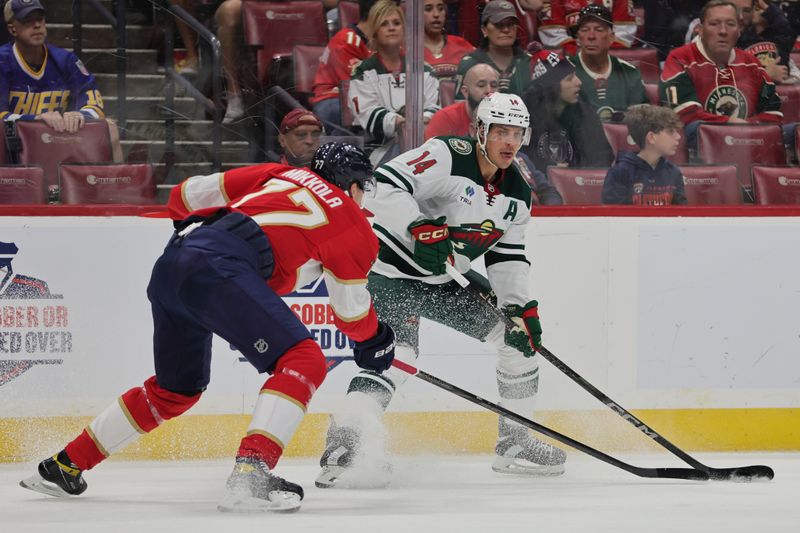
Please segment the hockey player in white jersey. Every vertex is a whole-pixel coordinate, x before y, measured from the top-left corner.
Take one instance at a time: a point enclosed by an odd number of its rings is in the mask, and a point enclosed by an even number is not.
[[[419,356],[419,318],[426,317],[476,339],[492,343],[497,349],[496,377],[501,406],[530,417],[538,388],[539,356],[535,351],[542,338],[537,303],[528,294],[529,263],[525,254],[525,233],[530,220],[531,189],[512,162],[519,148],[530,140],[529,114],[520,97],[510,94],[492,93],[479,104],[476,115],[477,140],[465,137],[434,137],[420,147],[402,154],[375,170],[377,194],[364,205],[375,216],[373,228],[380,240],[379,256],[370,274],[368,285],[378,316],[395,330],[397,338],[396,359],[411,363]],[[404,383],[409,375],[393,367],[382,374],[361,371],[350,381],[346,401],[347,409],[332,418],[321,463],[322,471],[315,482],[318,487],[341,487],[386,484],[389,476],[353,476],[366,449],[373,449],[364,433],[387,407],[396,389]],[[501,416],[493,466],[495,472],[528,475],[557,475],[564,472],[565,452],[532,436],[525,427]],[[464,290],[444,271],[448,260],[484,293],[495,294],[497,305],[519,325],[509,330],[472,294]],[[489,280],[472,270],[471,261],[483,256]]]

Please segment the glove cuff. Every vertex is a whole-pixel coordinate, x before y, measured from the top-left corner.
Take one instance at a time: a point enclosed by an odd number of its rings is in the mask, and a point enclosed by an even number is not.
[[[525,305],[522,309],[521,315],[523,319],[531,317],[539,318],[538,311],[538,303],[536,300],[532,300]]]

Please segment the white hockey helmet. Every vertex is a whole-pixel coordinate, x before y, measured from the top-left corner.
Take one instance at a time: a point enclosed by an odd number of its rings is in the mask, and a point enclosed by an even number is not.
[[[513,94],[494,92],[485,96],[478,106],[476,113],[476,129],[478,133],[478,141],[483,147],[488,137],[490,126],[494,124],[500,124],[521,127],[525,129],[522,145],[527,145],[530,140],[530,116],[528,110],[521,97]]]

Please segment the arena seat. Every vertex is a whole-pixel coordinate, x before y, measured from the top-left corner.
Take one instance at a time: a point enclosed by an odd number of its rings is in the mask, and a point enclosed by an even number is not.
[[[341,80],[339,83],[339,94],[341,113],[341,123],[343,127],[350,128],[357,124],[356,118],[349,106],[349,88],[350,80]]]
[[[556,188],[561,195],[566,205],[598,205],[602,203],[602,193],[603,185],[608,168],[567,168],[552,166],[547,168],[547,174],[550,181]]]
[[[265,88],[273,82],[270,78],[270,70],[274,61],[290,57],[294,46],[299,44],[310,45],[325,45],[327,41],[327,26],[322,4],[312,0],[297,0],[289,2],[273,2],[247,1],[242,3],[243,28],[245,44],[256,48],[256,73],[258,82]]]
[[[0,127],[0,165],[4,165],[9,162],[7,156],[7,147],[5,133],[5,127]]]
[[[698,129],[698,153],[703,162],[710,164],[733,164],[737,165],[739,182],[748,194],[752,194],[752,182],[750,168],[751,164],[774,165],[785,165],[785,151],[780,124],[716,124],[702,123]]]
[[[685,193],[689,205],[739,205],[743,203],[742,190],[738,181],[737,168],[733,165],[689,165],[680,167],[683,177]]]
[[[16,121],[15,126],[16,135],[19,139],[21,148],[16,161],[22,165],[40,165],[44,170],[45,186],[51,190],[57,189],[58,181],[58,168],[61,163],[107,163],[112,161],[112,150],[108,126],[104,119],[96,121],[87,121],[79,131],[73,134],[67,133],[57,133],[42,121]]]
[[[630,136],[627,125],[620,123],[603,123],[603,128],[610,145],[616,157],[619,150],[626,150],[635,152],[639,152],[639,147]],[[675,164],[685,164],[688,160],[688,156],[684,133],[682,133],[680,142],[676,154],[668,160]]]
[[[456,82],[452,80],[441,80],[439,83],[439,94],[440,106],[443,108],[452,104],[455,103],[456,89]]]
[[[660,98],[658,90],[658,83],[645,83],[645,90],[650,103],[653,105],[660,105]]]
[[[346,28],[353,24],[357,24],[360,19],[359,4],[355,1],[343,0],[339,2],[337,7],[339,20],[339,25],[340,29]]]
[[[38,166],[3,165],[0,168],[0,204],[4,205],[17,204],[44,204],[48,201],[44,179],[44,169]]]
[[[61,195],[62,202],[66,204],[149,204],[154,203],[156,195],[156,187],[153,175],[153,167],[149,164],[62,164],[59,168]]]
[[[776,91],[781,101],[781,111],[784,116],[783,122],[786,123],[800,122],[800,85],[796,84],[788,85],[776,84]]]
[[[796,126],[795,128],[794,139],[795,157],[799,162],[800,160],[800,126]]]
[[[623,48],[617,49],[611,48],[608,53],[632,64],[640,71],[642,78],[645,83],[658,83],[660,76],[660,69],[657,49],[653,48]]]
[[[319,64],[319,59],[325,49],[325,46],[315,45],[295,45],[292,54],[293,58],[294,86],[292,92],[299,96],[306,98],[313,93],[314,80]]]
[[[779,166],[775,167],[755,165],[752,168],[755,198],[755,203],[759,205],[800,205],[800,167],[789,167]]]

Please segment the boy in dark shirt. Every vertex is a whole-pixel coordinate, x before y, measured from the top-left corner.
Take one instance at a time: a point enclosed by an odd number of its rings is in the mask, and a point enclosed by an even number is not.
[[[681,134],[679,130],[681,122],[675,112],[667,108],[644,104],[629,108],[625,121],[631,136],[641,149],[638,153],[621,151],[614,166],[609,169],[603,187],[602,200],[603,204],[625,204],[655,206],[687,204],[682,174],[678,167],[665,159],[676,153]]]

